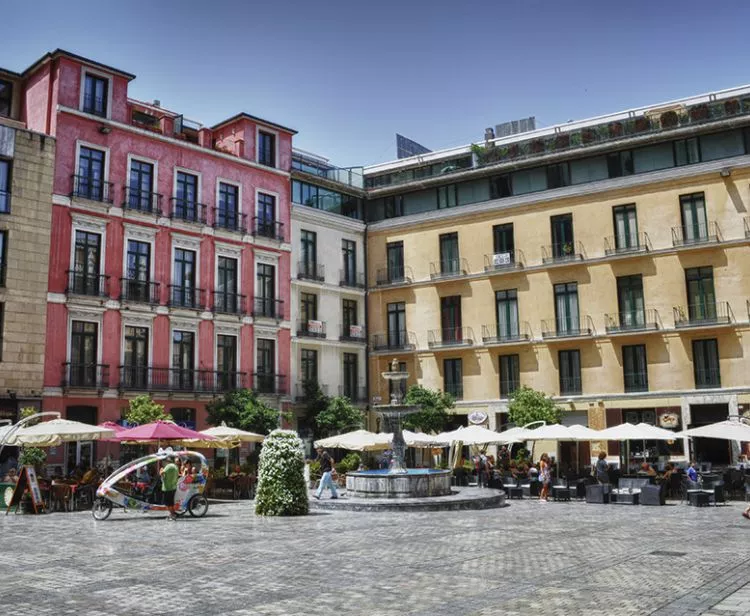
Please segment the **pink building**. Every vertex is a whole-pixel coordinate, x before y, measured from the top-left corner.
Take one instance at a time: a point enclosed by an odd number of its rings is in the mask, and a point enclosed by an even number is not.
[[[177,113],[127,97],[132,75],[58,49],[44,56],[24,73],[23,118],[30,129],[56,136],[57,146],[53,193],[43,410],[60,410],[65,417],[93,423],[119,420],[131,397],[148,392],[180,421],[205,429],[205,404],[217,395],[237,387],[250,387],[268,396],[268,402],[281,408],[288,402],[290,342],[290,173],[293,130],[242,112],[208,129]],[[67,464],[97,458],[92,445],[78,445],[64,452]],[[50,462],[63,462],[60,450]]]

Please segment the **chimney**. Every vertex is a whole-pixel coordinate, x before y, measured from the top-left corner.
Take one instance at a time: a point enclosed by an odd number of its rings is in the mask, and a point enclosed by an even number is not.
[[[160,107],[160,100],[156,99],[154,99],[153,102],[153,106],[158,107]]]

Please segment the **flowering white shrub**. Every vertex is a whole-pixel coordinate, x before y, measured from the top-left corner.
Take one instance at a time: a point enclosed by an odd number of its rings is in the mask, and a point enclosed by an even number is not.
[[[259,476],[255,508],[256,514],[273,516],[292,515],[307,515],[309,506],[307,490],[304,479],[304,454],[302,442],[295,431],[281,430],[274,430],[265,438],[259,459]]]

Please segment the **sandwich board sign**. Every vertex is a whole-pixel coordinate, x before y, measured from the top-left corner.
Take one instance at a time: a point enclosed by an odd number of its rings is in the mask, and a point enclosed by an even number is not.
[[[30,494],[33,507],[35,513],[40,513],[44,511],[44,502],[42,498],[35,470],[33,466],[26,465],[22,467],[11,501],[6,511],[6,515],[10,512],[11,508],[15,506],[17,514],[23,495],[28,491]]]

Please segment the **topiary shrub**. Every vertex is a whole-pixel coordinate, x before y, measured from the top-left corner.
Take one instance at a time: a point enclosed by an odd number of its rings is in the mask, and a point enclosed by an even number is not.
[[[255,509],[257,515],[279,516],[296,515],[307,515],[309,506],[308,497],[304,479],[304,459],[303,444],[296,432],[276,429],[264,441],[259,460],[259,476]]]

